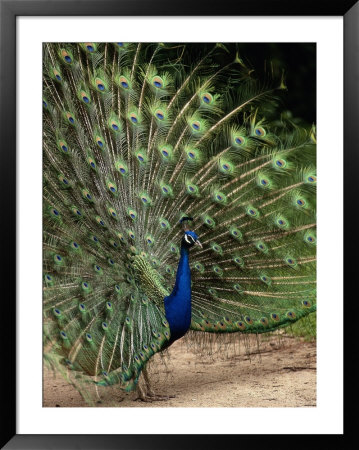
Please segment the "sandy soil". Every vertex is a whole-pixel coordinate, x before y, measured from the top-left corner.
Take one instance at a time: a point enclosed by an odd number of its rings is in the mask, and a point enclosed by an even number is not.
[[[154,356],[150,370],[155,381],[152,385],[156,393],[166,396],[175,395],[175,398],[149,403],[136,400],[137,393],[124,394],[115,387],[100,388],[100,400],[97,396],[95,406],[102,407],[110,406],[127,407],[275,407],[316,407],[316,342],[306,342],[287,336],[274,336],[269,340],[261,343],[259,354],[254,341],[236,346],[217,345],[215,349],[207,344],[202,344],[201,358],[196,354],[198,348],[189,348],[185,340],[178,341],[168,350],[169,360],[164,364],[158,354]],[[47,369],[44,369],[43,407],[84,407],[88,406],[79,393],[59,375],[55,375]],[[250,354],[247,352],[250,345]]]

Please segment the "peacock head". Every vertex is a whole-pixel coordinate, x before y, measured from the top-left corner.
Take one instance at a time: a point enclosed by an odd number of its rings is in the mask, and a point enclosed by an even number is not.
[[[189,229],[189,222],[194,220],[193,219],[192,217],[187,217],[187,216],[181,218],[180,222],[182,226],[184,231],[184,236],[183,234],[181,245],[186,248],[190,248],[194,246],[195,245],[199,245],[202,249],[202,245],[200,242],[197,234]]]
[[[186,248],[190,248],[196,245],[200,246],[202,249],[202,244],[201,244],[197,235],[195,232],[188,230],[187,231],[186,230],[182,239],[181,245]]]

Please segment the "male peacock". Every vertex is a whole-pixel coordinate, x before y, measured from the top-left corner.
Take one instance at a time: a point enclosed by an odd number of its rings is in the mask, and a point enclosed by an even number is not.
[[[135,388],[149,358],[183,336],[190,329],[202,333],[265,333],[289,325],[315,310],[315,185],[315,143],[314,128],[308,132],[277,120],[275,126],[264,119],[274,111],[276,90],[286,89],[282,78],[276,86],[260,85],[237,54],[223,62],[228,51],[224,45],[156,44],[107,43],[47,44],[43,48],[43,204],[44,316],[44,352],[47,360],[91,377],[97,385],[116,385],[128,392]]]

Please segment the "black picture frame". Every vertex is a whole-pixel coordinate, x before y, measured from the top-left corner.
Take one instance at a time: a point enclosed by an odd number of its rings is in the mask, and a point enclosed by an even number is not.
[[[288,444],[288,439],[279,441],[276,435],[159,435],[17,435],[16,429],[16,228],[16,16],[176,16],[298,16],[344,16],[344,165],[345,195],[344,206],[346,210],[345,231],[350,238],[344,243],[344,254],[349,255],[356,243],[355,217],[355,197],[347,194],[354,190],[354,181],[358,177],[359,159],[357,132],[359,117],[359,2],[355,0],[303,0],[295,2],[280,0],[238,0],[234,2],[227,0],[217,1],[209,0],[205,2],[156,0],[14,0],[0,0],[0,166],[2,170],[0,180],[0,191],[2,195],[2,266],[1,273],[3,293],[2,310],[3,323],[2,368],[2,405],[3,413],[1,439],[2,449],[69,449],[73,448],[84,449],[162,449],[203,448],[214,448],[219,446],[272,443],[277,448]],[[346,343],[354,342],[354,335],[356,315],[353,301],[345,306],[346,328]],[[348,264],[343,283],[347,288],[354,276],[355,264]],[[355,361],[347,345],[344,355],[346,359],[346,373],[355,372],[350,366]],[[355,413],[347,416],[345,424],[345,435],[354,429]],[[310,439],[323,436],[297,435],[296,442],[300,445]],[[350,409],[351,395],[345,398],[345,408]],[[330,440],[342,439],[344,435],[330,435]]]

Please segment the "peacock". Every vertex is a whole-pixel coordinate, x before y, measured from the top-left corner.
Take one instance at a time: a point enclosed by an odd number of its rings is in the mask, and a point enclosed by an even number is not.
[[[148,389],[140,388],[141,399],[157,399],[150,388],[146,366],[152,356],[163,351],[191,330],[193,339],[206,333],[262,334],[289,326],[316,310],[316,172],[315,127],[301,127],[278,111],[279,95],[287,89],[284,76],[259,78],[233,45],[176,43],[43,43],[43,275],[44,357],[54,365],[86,379],[95,386],[116,386],[125,393],[139,389],[140,374],[146,381]]]

